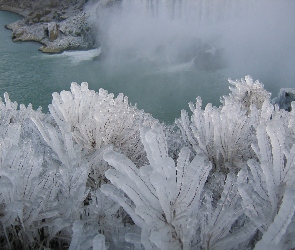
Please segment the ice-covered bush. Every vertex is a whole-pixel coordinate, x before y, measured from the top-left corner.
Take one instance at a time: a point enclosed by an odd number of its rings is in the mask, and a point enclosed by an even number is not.
[[[0,101],[0,249],[191,249],[206,250],[291,249],[295,248],[295,101],[288,105],[288,110],[280,109],[279,105],[271,103],[270,96],[261,83],[247,77],[239,81],[230,81],[234,86],[228,96],[223,96],[221,107],[213,107],[210,103],[202,110],[201,98],[197,98],[196,104],[189,105],[193,113],[191,117],[183,110],[180,118],[172,126],[165,125],[129,104],[127,98],[120,94],[116,98],[102,89],[97,93],[88,89],[88,83],[72,84],[71,90],[53,94],[53,100],[48,114],[33,110],[31,105],[26,107],[10,100],[8,94],[4,94],[4,102]],[[283,107],[283,98],[279,104]]]
[[[240,168],[241,164],[254,156],[253,152],[251,148],[251,144],[255,139],[255,130],[260,118],[256,111],[261,109],[264,103],[270,102],[270,94],[264,89],[262,84],[258,81],[254,82],[250,76],[246,76],[245,79],[234,81],[228,81],[235,86],[230,88],[231,92],[228,96],[224,96],[222,100],[223,105],[218,108],[208,103],[203,111],[201,97],[198,97],[195,105],[191,103],[189,104],[190,108],[193,113],[191,119],[184,109],[181,113],[181,118],[175,121],[181,130],[183,138],[195,151],[202,150],[208,157],[216,169],[223,172],[232,171],[236,171]]]
[[[55,178],[56,170],[54,164],[49,163],[44,155],[48,153],[39,133],[31,121],[32,117],[42,120],[46,119],[47,115],[41,113],[40,110],[34,111],[31,105],[27,107],[20,105],[19,110],[16,102],[11,102],[7,93],[4,93],[5,103],[0,102],[0,114],[1,118],[0,127],[0,185],[0,208],[2,233],[1,237],[3,240],[1,244],[2,249],[11,248],[17,249],[22,247],[29,248],[37,248],[51,237],[46,231],[51,227],[46,224],[47,220],[54,221],[54,215],[58,215],[55,210],[56,204],[55,200],[58,190],[58,184]]]
[[[8,93],[4,93],[4,103],[0,97],[0,125],[7,125],[13,123],[24,123],[25,120],[32,117],[39,117],[39,119],[43,119],[47,117],[47,115],[42,113],[41,111],[41,107],[38,108],[37,111],[33,110],[32,106],[30,103],[27,108],[24,104],[20,104],[18,108],[18,102],[12,102],[9,97]]]
[[[49,228],[53,226],[54,220],[60,218],[56,208],[56,197],[58,190],[57,180],[55,179],[56,169],[51,165],[43,166],[43,156],[34,151],[34,146],[28,141],[23,144],[15,145],[8,149],[10,151],[2,158],[1,175],[0,181],[1,189],[1,221],[5,236],[11,247],[17,248],[21,246],[26,248],[37,247],[42,241],[46,241],[50,235],[45,232],[41,234],[39,230],[50,230]],[[46,223],[50,221],[53,222],[51,226]]]
[[[192,234],[191,229],[188,225],[193,209],[197,207],[202,189],[212,166],[203,154],[198,154],[190,163],[189,158],[190,152],[187,148],[183,148],[180,153],[176,167],[172,158],[168,157],[168,152],[166,139],[162,130],[159,126],[150,130],[143,128],[141,133],[141,137],[145,147],[150,165],[147,165],[137,169],[134,163],[124,156],[112,151],[105,153],[104,159],[116,169],[107,171],[106,175],[117,188],[121,189],[125,192],[132,202],[126,201],[114,186],[106,185],[102,186],[102,191],[106,194],[112,197],[128,212],[133,220],[142,230],[141,237],[141,241],[146,249],[156,248],[159,249],[186,249],[190,246]]]
[[[204,110],[202,110],[202,103],[200,98],[197,98],[196,105],[190,104],[190,107],[193,113],[191,118],[189,118],[188,113],[183,110],[181,114],[181,118],[176,121],[182,132],[182,136],[189,146],[193,148],[195,152],[202,151],[210,160],[218,171],[226,172],[235,170],[239,167],[241,163],[250,158],[253,154],[251,147],[251,143],[255,140],[255,129],[253,117],[247,114],[247,111],[242,108],[240,103],[232,102],[227,102],[227,104],[218,108],[214,107],[210,104],[207,104]]]
[[[115,151],[122,152],[134,161],[137,166],[141,166],[146,162],[146,158],[140,138],[139,133],[139,127],[141,123],[149,125],[157,122],[154,118],[133,106],[128,104],[128,98],[120,94],[115,99],[113,94],[109,94],[106,90],[100,89],[98,93],[88,89],[88,84],[84,82],[80,86],[75,83],[71,84],[71,91],[63,91],[59,94],[54,92],[52,102],[49,106],[50,113],[53,117],[63,137],[66,132],[70,134],[75,143],[81,146],[84,153],[91,167],[91,179],[99,184],[104,175],[104,173],[108,168],[107,163],[102,161],[102,154],[103,150],[111,145]]]
[[[295,211],[295,181],[294,177],[295,173],[295,141],[290,148],[285,142],[286,136],[283,125],[280,121],[272,120],[268,124],[258,125],[257,132],[258,145],[254,144],[253,147],[259,160],[249,159],[247,163],[250,169],[244,168],[239,172],[238,182],[239,191],[243,199],[242,203],[245,210],[245,213],[263,234],[261,241],[258,242],[255,249],[291,249],[295,245],[294,234],[294,221],[292,222]]]
[[[247,109],[249,112],[253,104],[256,108],[261,109],[262,105],[263,104],[265,100],[269,100],[271,95],[271,94],[264,89],[264,85],[258,81],[258,80],[254,82],[251,76],[246,76],[245,79],[237,80],[236,81],[230,80],[229,81],[230,84],[234,85],[234,87],[229,87],[229,88],[231,92],[228,96],[222,96],[224,97],[220,100],[225,106],[227,101],[240,103],[243,108],[243,109]]]
[[[75,98],[65,99],[71,92],[62,92],[63,99],[57,100],[59,95],[55,92],[52,106],[50,108],[51,114],[43,114],[39,111],[34,111],[29,104],[28,109],[22,105],[17,110],[17,103],[11,102],[7,94],[5,94],[5,103],[1,103],[1,120],[0,129],[3,134],[1,176],[0,180],[4,190],[7,185],[13,189],[1,193],[1,220],[3,227],[2,236],[5,246],[33,248],[39,246],[53,247],[74,246],[71,240],[75,222],[85,224],[90,217],[92,222],[99,218],[95,216],[95,206],[86,205],[88,200],[92,201],[99,198],[97,191],[90,192],[90,188],[98,187],[103,180],[106,164],[100,156],[106,147],[111,147],[120,152],[124,152],[140,164],[140,161],[144,161],[145,155],[140,140],[135,134],[139,134],[139,122],[148,124],[157,121],[150,116],[132,106],[128,105],[128,100],[121,95],[117,98],[103,90],[98,93],[88,90],[86,82],[81,87],[72,83],[72,92],[76,93]],[[124,212],[112,214],[117,220],[115,227],[98,227],[91,240],[101,231],[108,232],[106,238],[113,246],[117,244],[112,238],[116,238],[116,231],[121,233],[129,232],[123,226],[123,221],[128,214]],[[94,148],[95,142],[90,141],[99,137],[99,141]],[[101,119],[91,119],[95,113]],[[98,109],[92,108],[91,103],[95,104]],[[100,173],[96,176],[93,174],[95,170]],[[107,197],[99,201],[105,203]],[[87,210],[89,216],[84,216]],[[88,98],[92,94],[94,98]],[[27,174],[28,178],[23,179]],[[45,200],[41,202],[41,198]]]

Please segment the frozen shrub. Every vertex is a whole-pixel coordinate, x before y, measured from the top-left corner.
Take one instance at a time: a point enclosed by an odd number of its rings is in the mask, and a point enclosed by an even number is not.
[[[141,241],[146,249],[154,248],[161,249],[187,249],[190,245],[192,235],[191,230],[187,225],[193,210],[198,204],[201,192],[211,167],[211,165],[203,154],[198,154],[191,163],[189,159],[190,152],[187,148],[183,148],[180,153],[176,167],[172,158],[168,157],[168,150],[165,136],[161,127],[155,127],[151,129],[142,128],[141,135],[150,165],[137,169],[133,162],[124,156],[113,151],[105,153],[104,159],[116,169],[107,171],[106,175],[116,187],[123,190],[128,196],[133,203],[127,202],[114,186],[108,185],[103,185],[102,191],[118,202],[129,214],[133,220],[141,229]]]
[[[125,236],[128,232],[129,234],[140,233],[139,229],[132,221],[126,213],[120,206],[120,205],[101,192],[101,189],[92,190],[86,203],[82,213],[80,219],[83,224],[83,237],[93,239],[95,232],[98,233],[103,234],[105,244],[108,248],[113,249],[125,249],[133,245],[125,241]]]
[[[1,158],[0,181],[1,190],[0,193],[0,212],[1,216],[0,220],[2,224],[7,246],[15,248],[23,247],[28,248],[37,248],[40,243],[45,240],[50,235],[41,234],[39,229],[46,227],[45,222],[47,219],[51,220],[54,215],[58,216],[55,200],[58,190],[58,185],[55,176],[56,170],[53,165],[44,166],[42,154],[36,153],[34,149],[35,147],[31,141],[27,140],[23,142],[19,142],[20,134],[20,125],[12,125],[8,127],[1,126],[2,133],[1,141],[1,145],[6,145],[6,148],[2,147]]]
[[[79,220],[78,220],[73,223],[72,232],[73,230],[71,245],[70,243],[69,250],[78,250],[83,249],[87,250],[92,249],[106,250],[105,245],[105,238],[103,235],[99,234],[96,235],[95,231],[91,231],[86,229],[83,222]]]
[[[24,123],[26,119],[33,117],[39,117],[39,119],[44,119],[48,116],[47,115],[42,113],[41,111],[41,107],[39,107],[37,111],[33,110],[32,106],[30,103],[27,108],[26,106],[22,104],[19,105],[19,110],[18,107],[18,103],[16,102],[12,102],[9,97],[8,93],[4,93],[4,103],[0,97],[0,125],[6,125],[14,123]]]
[[[265,100],[270,100],[270,98],[271,94],[264,89],[264,85],[257,80],[257,81],[253,82],[253,80],[250,76],[246,76],[245,79],[238,80],[234,81],[230,80],[229,81],[230,84],[234,85],[234,87],[230,87],[231,92],[228,96],[224,96],[221,100],[221,101],[225,106],[227,101],[232,102],[237,102],[241,104],[244,109],[248,110],[248,112],[249,112],[252,105],[256,106],[256,108],[261,109],[262,105]]]
[[[140,138],[139,133],[139,125],[142,123],[148,125],[158,122],[149,115],[128,104],[128,98],[120,94],[115,99],[113,94],[109,94],[106,90],[100,89],[98,93],[88,89],[88,84],[84,82],[80,86],[75,83],[71,84],[71,91],[62,91],[60,94],[54,93],[52,104],[48,107],[63,136],[68,131],[76,143],[81,146],[91,166],[92,173],[91,177],[93,181],[100,183],[104,176],[104,172],[108,169],[106,162],[102,161],[102,152],[111,145],[115,151],[122,152],[134,161],[137,166],[141,166],[146,162],[146,158]]]
[[[295,170],[295,143],[290,148],[285,142],[286,135],[281,121],[273,120],[265,124],[259,125],[257,129],[257,135],[258,143],[252,145],[259,160],[249,159],[247,163],[250,168],[243,168],[239,173],[238,181],[239,191],[243,199],[242,203],[246,214],[257,227],[263,235],[261,240],[257,243],[255,249],[291,249],[294,245],[294,222],[292,222],[295,210],[295,198],[294,194],[295,182],[294,178]]]
[[[227,177],[221,197],[215,205],[211,198],[213,193],[203,188],[211,168],[211,164],[203,153],[198,153],[190,162],[190,150],[186,148],[181,148],[176,165],[168,155],[167,142],[161,127],[155,127],[151,129],[141,129],[141,135],[150,165],[144,166],[138,170],[132,162],[124,156],[111,151],[105,153],[104,157],[116,170],[107,170],[106,175],[116,187],[109,185],[102,185],[102,191],[118,202],[130,215],[133,220],[141,229],[141,241],[146,249],[200,249],[230,249],[235,246],[248,241],[255,232],[256,226],[251,222],[245,223],[244,227],[231,228],[243,213],[235,175],[230,173]],[[123,190],[132,202],[128,202],[116,188]],[[203,201],[204,191],[206,199]]]
[[[294,143],[295,137],[295,102],[294,100],[291,104],[291,111],[290,111],[288,116],[287,117],[288,121],[287,124],[290,137],[288,138],[291,139]]]
[[[186,249],[215,250],[290,249],[295,247],[295,181],[295,102],[291,102],[291,109],[286,111],[271,103],[268,94],[260,83],[248,77],[240,81],[232,82],[235,86],[229,96],[223,97],[222,105],[218,108],[208,104],[203,111],[200,97],[195,105],[189,104],[193,113],[191,118],[184,110],[176,123],[170,126],[160,125],[158,121],[128,103],[128,99],[121,94],[116,98],[102,89],[97,93],[88,89],[87,83],[72,84],[71,91],[63,91],[59,94],[54,92],[49,114],[43,114],[40,109],[35,112],[30,105],[26,107],[10,100],[8,94],[4,94],[4,102],[0,102],[0,249]]]
[[[254,121],[252,116],[247,115],[247,111],[242,108],[240,103],[232,102],[228,102],[219,108],[214,107],[210,104],[206,105],[205,110],[202,110],[202,103],[200,98],[197,98],[196,105],[190,104],[190,107],[193,113],[191,119],[189,117],[186,111],[182,110],[181,117],[177,122],[178,125],[182,132],[183,137],[194,150],[195,152],[202,151],[209,159],[213,164],[215,171],[221,171],[226,173],[229,171],[237,171],[242,163],[251,157],[253,153],[250,146],[254,139]]]
[[[215,203],[211,191],[207,190],[204,195],[201,208],[196,217],[198,221],[196,223],[200,228],[200,245],[207,250],[214,250],[212,249],[221,250],[234,249],[238,246],[246,246],[251,238],[254,234],[257,226],[252,222],[243,219],[243,210],[241,204],[241,199],[238,190],[238,186],[236,182],[236,177],[233,173],[227,174],[227,176],[220,199]]]
[[[231,92],[228,96],[224,96],[222,100],[223,105],[218,108],[208,103],[203,111],[201,97],[198,97],[195,105],[191,103],[189,104],[190,108],[193,113],[190,119],[187,112],[182,110],[180,118],[176,122],[182,132],[182,136],[189,146],[193,148],[196,153],[199,149],[205,153],[213,164],[217,171],[227,172],[232,171],[237,172],[243,163],[254,156],[251,145],[256,139],[254,135],[256,126],[260,123],[263,118],[267,120],[271,119],[271,115],[265,117],[268,113],[265,114],[259,111],[268,104],[272,107],[268,108],[273,112],[273,107],[270,103],[270,94],[263,88],[263,84],[257,81],[254,82],[250,76],[246,76],[245,79],[234,81],[228,81],[236,87],[230,88]]]

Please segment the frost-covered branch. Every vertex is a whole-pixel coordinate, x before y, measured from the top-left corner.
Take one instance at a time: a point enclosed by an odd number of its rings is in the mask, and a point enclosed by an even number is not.
[[[261,113],[257,114],[257,110],[261,110],[264,103],[270,103],[270,94],[264,89],[262,84],[258,81],[254,82],[250,76],[246,76],[245,79],[234,81],[228,81],[236,87],[230,88],[231,92],[228,96],[224,96],[222,100],[223,105],[218,108],[212,106],[212,104],[207,104],[204,110],[202,110],[202,102],[199,96],[195,105],[191,103],[189,105],[193,114],[190,119],[186,111],[182,110],[180,119],[176,121],[182,132],[183,139],[193,148],[195,152],[201,151],[206,154],[216,169],[224,172],[240,170],[241,164],[254,156],[251,145],[256,139],[254,135],[256,126],[257,126],[264,114]]]
[[[141,166],[146,162],[146,158],[143,146],[140,140],[139,129],[140,124],[150,125],[157,122],[155,119],[134,107],[128,104],[128,98],[120,94],[115,99],[113,94],[109,94],[106,90],[100,89],[98,93],[88,89],[88,84],[84,82],[80,86],[75,83],[71,84],[71,91],[63,91],[59,94],[53,93],[53,100],[49,107],[50,112],[58,126],[65,141],[68,133],[73,141],[82,147],[88,162],[90,163],[92,173],[91,178],[99,184],[104,177],[104,173],[109,167],[102,160],[103,150],[111,145],[115,151],[123,153],[135,162],[137,166]]]
[[[227,177],[221,197],[215,206],[213,206],[212,192],[208,191],[205,194],[205,198],[198,216],[199,216],[201,231],[201,244],[205,250],[223,250],[230,249],[242,243],[248,242],[255,232],[256,228],[255,223],[244,221],[242,226],[238,225],[234,226],[238,219],[243,215],[244,211],[241,205],[241,199],[238,191],[238,187],[236,181],[236,176],[231,172]]]
[[[229,103],[226,105],[219,108],[214,107],[210,104],[206,105],[205,110],[201,110],[202,103],[199,97],[195,106],[191,104],[190,106],[193,114],[190,120],[186,111],[182,111],[181,117],[177,122],[178,125],[183,132],[183,136],[193,148],[195,152],[199,152],[201,150],[210,160],[216,169],[225,172],[237,170],[242,162],[250,158],[254,154],[250,146],[255,138],[253,135],[254,134],[253,121],[252,117],[248,116],[239,103]]]
[[[189,104],[193,113],[191,117],[184,111],[177,123],[170,126],[161,126],[158,121],[128,103],[128,99],[121,94],[116,98],[102,89],[97,93],[88,89],[88,83],[72,84],[71,91],[63,91],[59,94],[54,92],[49,114],[12,102],[6,92],[3,103],[0,99],[0,243],[1,249],[129,249],[193,249],[204,250],[295,249],[295,101],[286,111],[272,104],[268,93],[259,82],[247,77],[240,81],[230,82],[234,85],[229,96],[223,97],[221,106],[217,108],[209,104],[202,110],[201,98],[197,98],[197,105]]]
[[[245,213],[263,234],[262,240],[257,244],[256,249],[289,249],[294,246],[285,238],[288,230],[294,230],[294,225],[292,229],[288,228],[295,213],[295,200],[294,191],[295,183],[294,179],[295,169],[295,143],[290,149],[286,143],[286,136],[282,120],[274,119],[266,124],[259,125],[257,129],[257,135],[258,143],[252,145],[259,160],[249,159],[248,164],[250,171],[246,168],[242,169],[239,174],[238,180],[239,186],[239,191],[243,199],[243,205],[245,209]]]
[[[130,212],[130,215],[134,221],[142,230],[141,241],[147,249],[156,247],[160,249],[186,249],[190,246],[192,234],[188,225],[189,219],[193,211],[198,205],[201,193],[211,167],[211,165],[203,154],[199,154],[191,161],[189,160],[190,156],[190,152],[187,148],[183,148],[180,153],[176,166],[174,162],[168,155],[166,140],[161,127],[155,127],[151,129],[142,128],[141,132],[142,140],[146,150],[150,165],[137,169],[133,163],[124,156],[112,151],[105,153],[104,159],[116,169],[114,170],[108,170],[106,175],[116,187],[123,190],[128,196],[134,205],[128,203],[123,197],[116,195],[117,191],[109,186],[103,186],[102,189],[105,194],[112,194],[115,200]]]

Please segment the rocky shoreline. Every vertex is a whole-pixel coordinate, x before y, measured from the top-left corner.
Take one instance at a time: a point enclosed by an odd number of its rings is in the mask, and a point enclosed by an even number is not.
[[[9,0],[11,1],[0,0],[0,10],[10,11],[18,14],[24,17],[23,19],[7,25],[5,27],[10,30],[12,30],[12,41],[35,41],[41,43],[42,45],[39,50],[45,53],[60,53],[66,50],[85,50],[94,48],[99,45],[96,40],[90,24],[88,21],[89,15],[84,11],[84,7],[88,0],[71,0],[67,1],[47,0],[37,0],[33,1],[29,0]]]

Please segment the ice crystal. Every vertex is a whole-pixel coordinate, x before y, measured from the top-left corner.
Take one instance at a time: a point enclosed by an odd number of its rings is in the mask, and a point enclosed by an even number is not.
[[[72,84],[71,90],[53,94],[53,99],[47,114],[34,110],[31,105],[23,106],[11,101],[7,93],[4,94],[4,101],[0,100],[0,245],[1,249],[176,249],[222,250],[275,249],[295,249],[295,102],[290,102],[290,98],[280,98],[275,104],[271,103],[270,96],[261,83],[255,82],[249,76],[240,81],[230,82],[234,85],[229,96],[223,97],[221,107],[215,107],[208,103],[203,110],[201,99],[197,98],[196,104],[189,104],[192,114],[191,118],[185,110],[175,124],[165,125],[128,103],[128,99],[121,94],[116,97],[101,88],[98,92],[89,90],[87,83]],[[279,109],[288,105],[287,110]]]

